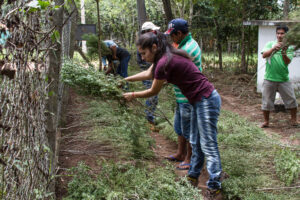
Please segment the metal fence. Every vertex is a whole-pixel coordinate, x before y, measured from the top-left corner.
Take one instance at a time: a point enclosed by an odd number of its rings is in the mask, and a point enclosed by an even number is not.
[[[29,12],[29,8],[25,6],[25,1],[10,1],[12,4],[1,5],[1,21],[5,23],[10,30],[11,36],[8,40],[5,47],[2,47],[0,51],[1,67],[1,73],[6,75],[0,75],[0,199],[28,200],[35,199],[45,199],[50,198],[51,194],[49,188],[52,179],[51,168],[52,158],[46,134],[46,103],[49,93],[47,89],[48,85],[46,74],[47,70],[47,52],[51,47],[50,32],[46,31],[46,25],[50,24],[47,18],[51,10]]]

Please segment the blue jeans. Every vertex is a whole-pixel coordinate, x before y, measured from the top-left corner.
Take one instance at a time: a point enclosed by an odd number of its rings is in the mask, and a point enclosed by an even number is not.
[[[130,56],[121,59],[120,62],[120,63],[117,69],[117,73],[124,78],[128,77],[128,71],[127,73],[128,67],[128,63],[129,61],[131,56],[129,55]]]
[[[188,141],[189,141],[190,135],[190,125],[191,115],[193,108],[191,104],[187,103],[177,103],[174,120],[174,129],[177,134],[177,135],[182,136]]]
[[[156,107],[158,103],[158,96],[153,96],[149,98],[146,101],[146,105],[147,109],[145,111],[147,120],[152,123],[154,123],[154,118],[155,120],[154,114]],[[143,83],[146,88],[147,89],[151,88],[152,84],[152,81],[150,80],[144,80]]]
[[[198,178],[203,167],[204,161],[206,156],[207,169],[209,174],[209,179],[207,183],[208,188],[213,189],[217,189],[221,188],[220,176],[222,171],[221,162],[218,148],[217,137],[217,126],[218,118],[220,111],[221,103],[221,99],[219,95],[215,89],[208,98],[202,97],[202,101],[196,102],[193,106],[193,112],[191,116],[191,129],[190,142],[192,146],[191,166],[188,173],[190,177]]]

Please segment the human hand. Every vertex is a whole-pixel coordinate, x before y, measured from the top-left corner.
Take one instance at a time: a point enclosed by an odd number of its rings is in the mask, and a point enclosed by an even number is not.
[[[283,43],[282,42],[278,42],[273,48],[273,50],[277,50],[276,51],[280,50],[283,45]]]
[[[119,88],[123,88],[124,85],[126,85],[126,80],[124,79],[120,80],[117,82],[117,87]]]
[[[282,51],[286,52],[286,51],[288,48],[288,46],[286,45],[282,47]]]
[[[134,92],[127,92],[129,93],[124,93],[123,96],[127,101],[130,101],[134,99],[135,97],[134,96]]]
[[[119,59],[115,56],[111,57],[114,59],[112,60],[117,60]]]
[[[113,72],[113,69],[110,65],[105,72],[106,76],[107,75]]]

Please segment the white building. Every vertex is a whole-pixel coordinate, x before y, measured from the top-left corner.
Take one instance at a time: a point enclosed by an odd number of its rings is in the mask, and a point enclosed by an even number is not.
[[[277,21],[257,20],[253,20],[251,21],[245,21],[244,20],[243,25],[257,25],[259,26],[258,35],[258,55],[257,76],[257,92],[261,92],[263,80],[264,80],[265,69],[266,65],[265,66],[266,60],[262,58],[262,54],[261,53],[263,49],[267,42],[274,40],[276,40],[276,26],[280,25],[284,25],[288,26],[291,24],[295,23],[299,23],[300,22],[290,21]],[[299,88],[300,86],[300,51],[295,52],[295,56],[292,61],[289,65],[289,71],[290,81],[294,84],[294,88]]]

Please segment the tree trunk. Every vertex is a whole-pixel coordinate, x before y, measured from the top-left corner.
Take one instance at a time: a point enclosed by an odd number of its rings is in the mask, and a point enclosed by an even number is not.
[[[217,46],[219,58],[219,68],[222,72],[223,69],[222,62],[222,46],[220,40],[217,41]]]
[[[69,57],[72,58],[73,58],[75,45],[76,41],[75,39],[75,35],[77,27],[77,23],[79,18],[78,17],[79,15],[78,10],[76,6],[76,4],[74,0],[72,0],[72,1],[71,5],[70,3],[71,13],[73,13],[71,19],[71,27],[70,38],[70,42]]]
[[[48,90],[53,95],[49,95],[48,101],[46,106],[47,110],[47,120],[46,122],[47,126],[46,131],[47,137],[52,154],[50,155],[51,165],[51,175],[55,175],[56,163],[56,140],[58,124],[58,118],[57,114],[58,110],[58,99],[59,89],[60,71],[62,62],[61,47],[61,43],[55,42],[55,51],[49,51],[49,65],[48,78],[49,86]],[[56,26],[56,30],[62,35],[63,13],[63,6],[56,10],[53,16],[53,24],[50,26]],[[64,0],[56,0],[55,3],[57,5],[62,5],[64,2]],[[50,187],[52,191],[54,191],[55,185],[54,180]]]
[[[285,0],[284,2],[283,13],[283,17],[286,21],[288,19],[289,9],[290,4],[290,0]]]
[[[214,19],[214,22],[216,27],[217,43],[217,47],[219,59],[219,68],[222,72],[223,69],[222,62],[222,47],[221,42],[222,40],[220,31],[220,27],[218,22],[217,19]]]
[[[184,14],[186,3],[185,5],[185,1],[181,1],[181,8],[179,9],[180,17],[180,18],[184,18]]]
[[[143,24],[147,19],[146,12],[145,4],[145,0],[137,0],[137,5],[138,17],[139,25],[139,29],[140,31]]]
[[[189,0],[189,12],[188,23],[191,27],[192,23],[193,15],[193,10],[194,6],[193,8],[194,3],[193,5],[193,0]]]
[[[242,73],[247,73],[247,70],[245,60],[245,29],[243,23],[241,29],[242,34],[241,43],[241,69]],[[243,3],[242,14],[242,19],[244,22],[245,18],[245,6]]]
[[[174,19],[171,8],[170,0],[162,0],[165,13],[167,21],[166,25],[167,24],[173,19]]]

